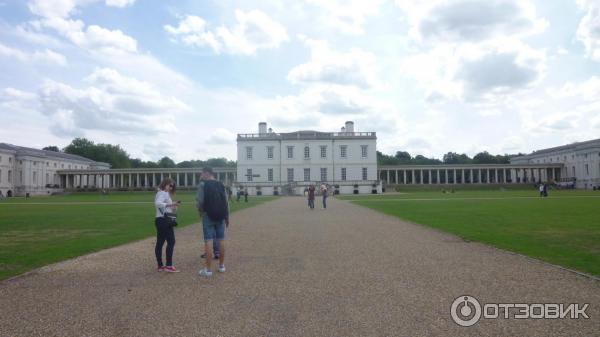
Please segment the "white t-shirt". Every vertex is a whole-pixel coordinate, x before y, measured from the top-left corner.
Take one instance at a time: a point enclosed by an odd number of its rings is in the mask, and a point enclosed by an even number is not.
[[[544,185],[540,185],[539,187],[539,191],[542,192],[544,191]]]
[[[159,190],[156,194],[155,199],[156,217],[163,217],[164,213],[171,212],[172,212],[172,208],[166,206],[173,203],[169,193],[165,191]]]

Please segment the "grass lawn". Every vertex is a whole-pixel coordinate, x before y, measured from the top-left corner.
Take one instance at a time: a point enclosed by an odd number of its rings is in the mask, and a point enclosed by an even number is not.
[[[437,191],[426,191],[410,190],[404,193],[362,196],[345,196],[340,198],[404,219],[450,232],[468,240],[478,241],[588,273],[600,276],[600,192],[571,190],[549,191],[549,198],[538,198],[536,190],[500,190],[490,191],[458,190],[454,193],[443,193],[438,187]]]
[[[0,280],[52,263],[155,235],[154,218],[154,192],[119,192],[104,196],[94,193],[79,193],[63,196],[0,199],[0,264]],[[194,201],[195,194],[191,192],[179,192],[174,199],[183,203],[178,212],[179,228],[199,221]],[[251,197],[248,203],[232,201],[231,211],[235,211],[262,203],[273,199],[273,197]]]

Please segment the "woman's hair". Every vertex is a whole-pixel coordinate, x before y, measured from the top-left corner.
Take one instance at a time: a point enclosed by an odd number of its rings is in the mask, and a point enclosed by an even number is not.
[[[165,178],[160,184],[159,187],[159,189],[164,191],[166,187],[166,186],[171,185],[172,187],[171,192],[174,193],[175,193],[176,189],[176,185],[173,179],[169,178]]]

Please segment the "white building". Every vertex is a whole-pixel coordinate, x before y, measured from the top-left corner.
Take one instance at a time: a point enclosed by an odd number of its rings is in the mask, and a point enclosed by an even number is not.
[[[260,123],[258,133],[250,134],[237,134],[237,180],[236,187],[242,186],[247,189],[249,194],[271,195],[276,194],[302,194],[307,185],[325,183],[330,184],[336,192],[343,194],[381,192],[381,186],[377,181],[376,132],[354,132],[354,122],[348,121],[340,132],[299,131],[288,133],[274,133],[264,122]]]
[[[578,142],[566,145],[535,151],[528,155],[515,157],[511,158],[511,164],[517,165],[524,164],[563,164],[560,174],[561,178],[559,182],[567,182],[574,181],[576,188],[590,189],[594,187],[600,187],[600,139],[582,142]]]
[[[0,143],[0,190],[4,196],[23,196],[28,193],[31,195],[45,195],[59,190],[65,183],[61,180],[61,176],[57,171],[66,170],[88,170],[109,169],[110,165],[105,163],[97,162],[80,156],[69,154],[28,148],[4,143]]]

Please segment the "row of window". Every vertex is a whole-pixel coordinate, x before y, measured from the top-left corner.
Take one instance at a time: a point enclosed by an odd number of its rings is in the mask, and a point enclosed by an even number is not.
[[[584,153],[586,154],[578,155],[579,156],[583,156],[584,160],[588,158],[588,153]],[[560,162],[560,158],[558,155],[556,158],[556,163]],[[566,162],[567,158],[567,156],[563,156],[563,161]],[[549,162],[551,163],[553,162],[553,158],[549,158]],[[575,155],[573,154],[571,159],[573,160],[575,159]],[[540,163],[541,163],[540,159],[539,159],[535,162]],[[543,159],[542,162],[545,163],[546,163],[546,159]],[[599,158],[600,156],[600,151],[598,154]]]
[[[75,165],[73,165],[73,168],[69,163],[68,168],[68,169],[72,169],[70,168],[77,169],[82,169],[86,168],[82,165],[81,166]],[[40,161],[33,161],[33,166],[37,166],[39,164],[43,164],[44,162]],[[54,168],[57,168],[58,166],[56,162],[54,162],[53,165]],[[46,164],[46,167],[50,167],[50,162],[45,162]],[[8,157],[9,161],[9,163],[12,163],[12,157]],[[65,163],[61,164],[61,168],[64,169],[65,167]],[[19,165],[22,165],[24,161],[20,160],[19,160]],[[3,158],[4,157],[0,156],[0,163],[2,162]]]
[[[320,175],[321,181],[328,181],[328,168],[320,168]],[[287,168],[287,182],[294,182],[294,168]],[[303,168],[303,177],[305,182],[311,181],[310,168]],[[254,174],[252,169],[247,169],[246,176],[249,182],[253,181]],[[273,169],[268,167],[267,172],[267,181],[273,182]],[[346,182],[347,178],[347,168],[341,168],[341,180]],[[363,166],[362,171],[362,180],[368,180],[368,168]]]
[[[340,145],[340,158],[347,158],[348,152],[348,145]],[[253,146],[246,146],[246,160],[253,160]],[[267,156],[268,159],[274,159],[274,146],[266,146]],[[295,146],[287,146],[287,159],[294,159],[294,150]],[[320,150],[320,158],[327,158],[327,147],[328,146],[324,145],[319,146]],[[368,145],[361,145],[361,158],[367,158],[368,154]],[[311,159],[311,150],[309,146],[304,146],[304,159]]]
[[[33,185],[38,184],[38,172],[34,171],[33,173],[32,171],[32,181]],[[12,170],[8,170],[7,181],[8,183],[12,183],[13,178],[12,177]],[[50,174],[46,172],[45,179],[46,177],[45,181],[46,185],[51,183],[50,178]],[[23,181],[23,171],[19,171],[19,182],[17,183],[22,183]],[[2,171],[0,168],[0,183],[2,183],[3,176]],[[56,178],[57,175],[55,173],[54,177]]]

